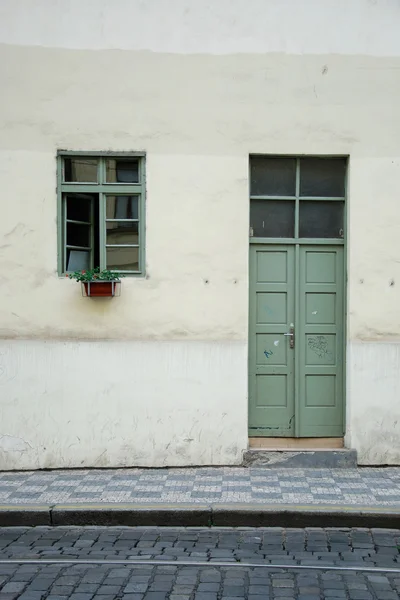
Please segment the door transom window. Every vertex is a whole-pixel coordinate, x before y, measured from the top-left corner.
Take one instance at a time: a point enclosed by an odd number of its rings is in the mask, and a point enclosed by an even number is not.
[[[250,161],[250,237],[262,238],[310,239],[312,238],[344,239],[345,219],[345,209],[346,157],[289,157],[251,156]]]

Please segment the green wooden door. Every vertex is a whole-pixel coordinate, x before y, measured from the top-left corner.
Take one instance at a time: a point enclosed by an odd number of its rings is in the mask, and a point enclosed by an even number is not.
[[[249,435],[254,436],[291,437],[334,437],[343,435],[343,293],[344,285],[343,246],[289,244],[285,245],[252,244],[250,248],[250,320],[249,345]]]

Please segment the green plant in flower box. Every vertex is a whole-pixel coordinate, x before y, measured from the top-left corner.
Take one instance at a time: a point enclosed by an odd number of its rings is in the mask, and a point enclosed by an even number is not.
[[[98,267],[90,270],[75,271],[75,272],[67,274],[70,279],[74,279],[79,282],[93,282],[114,281],[118,281],[123,275],[113,271],[107,270],[102,270],[101,272]]]

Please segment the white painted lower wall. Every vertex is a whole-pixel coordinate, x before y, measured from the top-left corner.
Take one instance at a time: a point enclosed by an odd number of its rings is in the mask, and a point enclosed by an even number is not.
[[[241,342],[222,342],[56,341],[6,340],[0,343],[0,395],[1,399],[0,470],[50,468],[148,466],[233,465],[242,463],[242,452],[247,446],[247,346]],[[358,451],[359,465],[400,464],[400,343],[373,342],[351,342],[347,353],[347,427],[346,444]]]
[[[30,469],[60,467],[75,467],[174,466],[240,464],[243,450],[247,447],[247,346],[240,342],[140,342],[86,341],[56,342],[17,340],[5,340],[0,343],[0,395],[1,399],[0,442],[0,469]]]
[[[349,343],[348,353],[347,382],[347,428],[348,434],[346,438],[347,445],[357,449],[359,465],[371,465],[400,464],[400,342],[359,342]]]

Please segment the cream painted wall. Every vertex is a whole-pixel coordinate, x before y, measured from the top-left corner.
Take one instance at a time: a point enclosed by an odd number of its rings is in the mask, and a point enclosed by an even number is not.
[[[0,331],[3,337],[103,339],[202,339],[216,340],[246,339],[247,315],[247,253],[248,239],[247,160],[236,157],[165,155],[149,155],[147,163],[147,189],[146,278],[126,278],[123,282],[121,296],[110,301],[91,301],[81,297],[80,287],[74,282],[57,276],[56,245],[55,158],[52,152],[2,152],[0,162],[8,165],[1,181],[13,198],[0,225],[3,241],[0,259],[0,269],[3,279],[4,295],[0,307]]]
[[[361,463],[400,463],[400,406],[398,402],[400,322],[398,199],[400,195],[400,37],[400,4],[394,0],[314,1],[206,0],[128,0],[1,0],[0,5],[0,181],[3,211],[0,221],[0,360],[1,427],[0,432],[0,468],[109,465],[237,464],[247,441],[248,207],[248,159],[249,153],[350,154],[349,189],[347,443],[359,450]],[[103,303],[81,298],[78,284],[57,276],[55,154],[59,150],[138,150],[147,152],[146,278],[125,279],[121,297]],[[377,394],[382,418],[377,426],[373,416]],[[366,372],[376,385],[364,385]],[[84,384],[87,373],[94,383]],[[374,352],[385,358],[373,361]]]
[[[219,54],[284,52],[290,54],[328,54],[382,56],[398,55],[400,47],[398,32],[399,0],[274,0],[23,0],[0,0],[0,36],[6,44],[32,45],[78,49],[106,49],[149,50],[160,53],[201,54]]]

